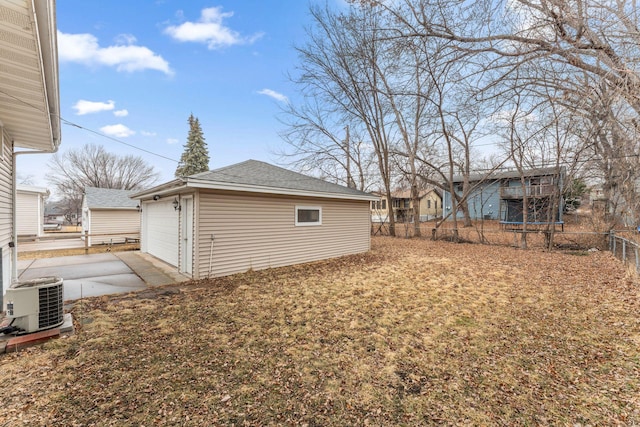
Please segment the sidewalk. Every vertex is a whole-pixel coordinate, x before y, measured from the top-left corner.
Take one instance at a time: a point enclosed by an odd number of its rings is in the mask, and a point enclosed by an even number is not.
[[[190,278],[178,273],[177,269],[159,260],[148,254],[137,251],[113,252],[113,254],[117,257],[139,276],[148,286],[157,286],[177,283],[190,280]]]

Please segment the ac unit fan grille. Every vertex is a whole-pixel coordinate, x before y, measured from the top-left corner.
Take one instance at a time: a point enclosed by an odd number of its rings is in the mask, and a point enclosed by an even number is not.
[[[56,326],[63,322],[63,288],[61,283],[59,286],[44,287],[39,289],[39,328],[41,329]]]

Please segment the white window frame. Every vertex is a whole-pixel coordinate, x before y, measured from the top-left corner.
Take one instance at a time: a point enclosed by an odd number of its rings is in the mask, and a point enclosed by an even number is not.
[[[322,226],[322,206],[301,206],[295,205],[295,226]],[[315,210],[319,211],[319,222],[298,222],[298,214],[299,210]]]

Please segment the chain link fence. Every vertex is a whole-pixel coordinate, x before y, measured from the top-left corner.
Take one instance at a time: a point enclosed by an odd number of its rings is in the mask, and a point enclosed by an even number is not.
[[[554,249],[573,251],[581,251],[608,250],[618,259],[640,274],[640,235],[634,230],[621,230],[606,232],[568,231],[554,231],[550,237],[550,231],[540,230],[530,230],[526,232],[527,248],[548,249],[548,242],[552,239]],[[523,230],[504,230],[494,225],[493,227],[461,227],[457,230],[458,241],[463,242],[505,246],[520,247]],[[421,224],[420,229],[421,237],[434,240],[449,241],[453,240],[453,229],[448,225],[436,227],[434,222]],[[396,236],[407,238],[415,237],[415,230],[412,223],[397,223],[396,228]],[[388,224],[373,223],[372,228],[372,235],[389,235]]]
[[[615,231],[609,233],[609,249],[613,255],[627,265],[633,268],[636,273],[640,273],[640,245],[634,241],[624,237],[617,235]]]

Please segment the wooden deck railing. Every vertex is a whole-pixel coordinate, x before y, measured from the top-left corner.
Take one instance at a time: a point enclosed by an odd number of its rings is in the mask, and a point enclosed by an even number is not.
[[[500,187],[500,197],[503,199],[523,199],[526,190],[527,197],[543,197],[552,196],[555,192],[557,188],[555,185],[532,185],[526,186],[523,191],[522,186],[506,187]]]

